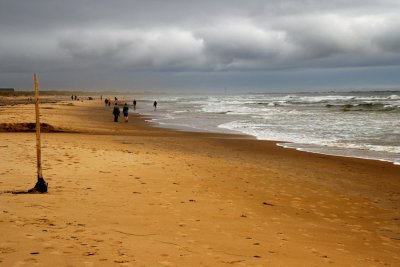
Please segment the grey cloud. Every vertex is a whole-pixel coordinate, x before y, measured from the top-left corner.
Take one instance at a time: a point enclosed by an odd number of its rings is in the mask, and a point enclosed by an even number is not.
[[[311,0],[261,1],[241,1],[237,0],[205,1],[130,1],[124,0],[112,2],[104,0],[70,1],[49,0],[33,1],[0,0],[0,72],[30,72],[35,69],[42,71],[85,71],[89,70],[130,71],[169,71],[173,72],[192,71],[198,72],[229,71],[261,71],[310,68],[334,68],[400,65],[400,41],[398,13],[400,6],[399,1],[346,0],[322,1]]]
[[[100,64],[105,67],[140,69],[156,69],[192,67],[201,62],[201,54],[203,47],[203,40],[195,38],[191,32],[179,29],[149,29],[145,31],[140,29],[92,29],[90,32],[80,31],[69,33],[62,37],[59,43],[59,49],[63,50],[72,58],[77,61],[85,61],[94,66]]]
[[[372,40],[372,42],[386,51],[397,54],[400,53],[400,20],[397,16],[391,20],[391,23],[387,23],[383,25],[381,30],[376,34]]]

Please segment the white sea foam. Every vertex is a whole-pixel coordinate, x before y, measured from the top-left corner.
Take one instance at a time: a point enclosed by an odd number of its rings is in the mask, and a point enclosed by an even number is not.
[[[177,96],[158,98],[159,107],[157,112],[153,112],[151,108],[142,112],[156,118],[163,125],[177,128],[188,127],[196,130],[238,132],[254,136],[259,139],[292,142],[293,146],[299,149],[306,149],[325,154],[334,153],[349,156],[369,158],[398,162],[400,153],[400,93],[373,92],[357,93],[340,93],[322,94],[318,93],[298,94],[257,94],[213,96],[189,96],[181,97]]]

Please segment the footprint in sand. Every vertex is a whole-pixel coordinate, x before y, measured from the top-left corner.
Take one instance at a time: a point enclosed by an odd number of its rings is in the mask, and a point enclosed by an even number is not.
[[[10,247],[0,247],[0,254],[7,254],[16,252],[16,250]]]
[[[126,264],[130,262],[127,260],[114,260],[115,263],[118,263],[122,265],[122,264]]]
[[[37,259],[33,258],[28,258],[23,261],[20,261],[14,264],[16,265],[13,266],[25,266],[27,264],[35,264],[37,263]]]
[[[172,266],[172,262],[164,261],[159,261],[158,263],[164,266]]]
[[[322,254],[314,248],[311,248],[310,250],[312,254],[314,254],[316,256],[324,259],[330,263],[333,263],[329,258],[327,255],[323,254]]]

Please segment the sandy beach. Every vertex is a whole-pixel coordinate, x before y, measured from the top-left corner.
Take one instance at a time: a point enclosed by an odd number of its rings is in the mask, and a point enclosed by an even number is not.
[[[42,134],[43,176],[50,186],[47,194],[13,194],[9,191],[30,189],[36,182],[35,132],[21,132],[20,123],[34,123],[34,105],[30,103],[12,105],[11,97],[0,106],[0,266],[308,266],[400,266],[400,166],[385,162],[312,154],[279,147],[273,141],[259,141],[247,136],[188,132],[158,128],[130,110],[129,122],[114,123],[110,107],[106,107],[101,100],[48,102],[41,105],[41,121],[55,127]]]

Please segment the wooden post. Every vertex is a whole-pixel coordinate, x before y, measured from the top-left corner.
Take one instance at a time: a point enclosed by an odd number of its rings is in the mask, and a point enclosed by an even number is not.
[[[38,81],[35,73],[34,75],[35,95],[35,101],[36,121],[36,140],[37,160],[37,176],[43,178],[42,174],[41,157],[41,147],[40,128],[40,123],[39,104],[39,94]]]
[[[43,179],[42,171],[41,158],[41,148],[40,127],[39,106],[39,88],[38,81],[36,75],[37,74],[33,74],[34,83],[35,87],[35,100],[36,122],[36,141],[37,163],[37,182],[34,188],[28,190],[28,192],[33,193],[43,193],[47,192],[48,186],[47,182]]]

